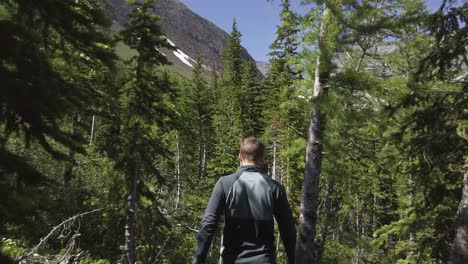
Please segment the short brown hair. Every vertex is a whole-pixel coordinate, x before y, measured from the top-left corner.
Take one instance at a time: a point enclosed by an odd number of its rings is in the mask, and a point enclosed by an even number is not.
[[[245,159],[250,162],[253,162],[258,165],[262,165],[263,161],[264,161],[265,145],[259,140],[254,137],[247,137],[249,138],[245,138],[241,141],[240,148],[240,155]]]

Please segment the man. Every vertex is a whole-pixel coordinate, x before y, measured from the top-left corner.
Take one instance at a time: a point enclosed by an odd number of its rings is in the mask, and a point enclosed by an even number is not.
[[[259,168],[263,163],[265,148],[264,144],[255,138],[251,137],[242,140],[239,157],[241,165],[235,173],[219,179],[214,188],[203,218],[197,237],[197,246],[194,264],[200,264],[205,263],[207,254],[221,215],[224,215],[225,223],[221,248],[220,264],[245,263],[275,264],[276,260],[273,215],[276,219],[289,262],[294,263],[296,232],[290,207],[287,200],[284,187],[278,182],[264,175]]]

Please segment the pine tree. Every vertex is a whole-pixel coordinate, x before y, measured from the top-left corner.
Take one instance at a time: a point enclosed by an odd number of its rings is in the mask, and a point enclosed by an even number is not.
[[[193,103],[194,111],[194,119],[191,120],[195,122],[195,129],[194,133],[197,144],[198,152],[198,174],[199,178],[204,178],[206,175],[208,162],[211,157],[212,139],[213,135],[212,130],[214,100],[212,91],[208,86],[208,84],[204,77],[203,66],[200,58],[198,58],[193,70],[192,79],[192,85],[189,97]]]
[[[281,179],[281,176],[287,177],[289,168],[292,168],[287,160],[289,155],[287,152],[293,149],[288,144],[301,137],[301,133],[295,133],[302,130],[303,126],[301,117],[302,109],[296,112],[292,109],[302,104],[301,99],[297,97],[297,92],[295,88],[296,81],[300,79],[295,62],[297,55],[299,27],[299,19],[297,15],[290,10],[290,2],[286,0],[281,1],[282,10],[280,15],[281,23],[278,27],[276,33],[276,38],[270,46],[269,60],[271,67],[264,83],[264,109],[262,113],[262,117],[265,129],[264,141],[269,145],[271,150],[269,159],[271,164],[269,164],[272,177],[276,179]]]
[[[330,73],[331,58],[327,41],[329,39],[328,32],[334,32],[329,27],[333,25],[333,17],[329,9],[326,6],[323,11],[323,16],[321,21],[317,39],[318,53],[315,64],[313,98],[316,100],[312,107],[307,146],[305,167],[304,184],[301,205],[301,212],[298,241],[296,252],[296,258],[299,263],[309,263],[314,261],[315,245],[314,241],[316,230],[317,216],[316,216],[318,204],[319,186],[323,148],[322,144],[324,120],[318,104],[320,97],[324,96],[324,88],[327,84]]]
[[[109,36],[104,32],[110,23],[104,13],[105,11],[99,2],[87,4],[80,2],[55,2],[42,5],[35,3],[22,1],[17,4],[10,1],[1,4],[11,14],[6,18],[2,18],[2,34],[6,40],[2,54],[2,60],[9,63],[2,64],[0,70],[5,82],[1,98],[4,109],[0,116],[0,120],[5,126],[5,137],[1,137],[4,143],[11,133],[19,132],[23,134],[28,145],[31,138],[36,139],[43,147],[56,157],[64,157],[49,144],[47,137],[65,145],[73,145],[73,140],[68,133],[60,130],[56,120],[64,115],[73,113],[78,109],[84,106],[93,92],[92,86],[84,86],[79,83],[86,78],[87,68],[110,67],[114,57],[110,48],[112,44]],[[88,26],[89,21],[94,21],[93,26]],[[55,36],[52,38],[45,37],[49,35]]]
[[[376,48],[376,44],[381,40],[384,29],[394,29],[392,21],[383,15],[384,6],[391,12],[395,7],[394,3],[383,5],[376,2],[370,1],[360,5],[352,1],[316,1],[320,9],[313,9],[305,18],[305,25],[308,30],[304,38],[305,43],[316,45],[316,52],[311,52],[306,49],[300,54],[305,62],[315,60],[315,64],[308,64],[304,66],[306,79],[304,85],[314,82],[312,107],[307,148],[300,226],[297,251],[298,259],[305,257],[304,262],[321,260],[329,226],[326,222],[330,221],[332,206],[325,206],[323,212],[318,211],[319,196],[320,191],[324,195],[323,199],[327,205],[333,202],[331,198],[335,184],[334,175],[337,168],[335,164],[331,164],[335,169],[328,171],[328,163],[332,157],[323,160],[323,152],[328,153],[339,146],[333,146],[334,131],[327,128],[332,126],[341,130],[340,126],[349,125],[353,132],[364,132],[354,129],[353,120],[357,120],[356,113],[372,112],[359,96],[360,93],[369,94],[368,88],[379,83],[375,79],[363,76],[359,77],[369,55],[371,48]],[[366,210],[368,206],[365,202],[360,200],[360,195],[356,194],[352,204],[357,212],[355,233],[359,237],[366,233],[363,223],[362,208]],[[342,65],[343,69],[338,69],[336,64],[337,59],[341,59],[339,51],[346,51],[347,61]],[[334,119],[341,110],[352,116],[352,119]],[[355,261],[361,261],[361,250],[359,243],[356,248]],[[321,227],[320,236],[315,238],[317,223],[324,223]],[[340,85],[351,86],[355,91],[351,92],[341,89]],[[324,176],[328,178],[328,182],[320,185],[320,181]],[[361,170],[360,166],[349,164],[357,169]],[[343,101],[336,100],[346,94]],[[348,133],[350,137],[358,136]],[[369,195],[364,191],[363,196]],[[337,104],[341,102],[345,105]],[[360,147],[361,151],[365,149]]]
[[[276,38],[270,46],[271,52],[269,53],[271,65],[275,64],[278,69],[278,72],[283,72],[284,69],[288,75],[292,76],[292,78],[297,78],[298,72],[294,69],[294,65],[292,63],[298,54],[297,50],[299,43],[298,44],[299,22],[299,16],[290,9],[290,0],[282,0],[281,5],[282,9],[280,15],[281,24],[277,27]]]
[[[263,88],[257,80],[257,75],[258,71],[254,62],[252,61],[247,61],[243,63],[242,78],[242,84],[239,95],[241,97],[239,101],[240,107],[240,114],[241,126],[240,128],[242,137],[247,137],[252,136],[259,137],[262,133],[263,128],[262,125],[262,118],[261,114],[263,110]]]
[[[3,1],[0,5],[0,32],[3,36],[0,71],[0,75],[3,83],[0,93],[0,126],[4,132],[0,136],[0,181],[38,185],[43,180],[49,179],[38,164],[30,164],[28,158],[7,148],[11,138],[21,138],[26,150],[38,144],[41,151],[57,160],[67,160],[64,149],[68,148],[80,153],[84,153],[83,138],[75,136],[60,122],[65,118],[70,117],[81,111],[86,111],[96,105],[95,97],[99,97],[100,89],[93,86],[94,81],[102,80],[111,71],[115,58],[112,50],[113,42],[108,32],[111,22],[106,15],[106,11],[99,1],[90,2],[80,1],[53,1],[45,3],[26,1]],[[2,194],[7,194],[16,189],[15,185],[8,184],[0,186]],[[12,212],[16,211],[3,204],[6,211]],[[29,199],[20,195],[18,199]],[[37,204],[37,199],[29,204]],[[1,218],[0,227],[5,219]]]
[[[439,9],[428,17],[427,26],[435,42],[431,47],[426,57],[421,60],[417,72],[411,77],[408,85],[414,93],[411,97],[405,98],[407,106],[415,107],[415,111],[411,113],[407,122],[407,129],[412,132],[411,144],[408,150],[421,149],[423,153],[412,151],[414,158],[420,161],[420,170],[416,174],[416,180],[426,181],[428,176],[434,178],[434,185],[426,186],[433,195],[447,197],[443,200],[432,197],[425,197],[428,211],[424,215],[432,215],[435,219],[434,223],[429,224],[438,236],[436,241],[429,238],[426,242],[432,246],[432,257],[444,262],[459,263],[464,263],[468,261],[468,250],[466,246],[468,239],[466,235],[468,215],[467,196],[468,185],[466,168],[467,160],[467,135],[463,132],[467,126],[466,112],[468,84],[466,80],[466,70],[468,63],[466,59],[467,47],[463,40],[468,37],[466,27],[461,27],[460,22],[468,19],[468,3],[448,8],[449,2],[444,0]],[[459,199],[449,186],[453,184],[458,185],[457,192],[463,193],[458,206],[454,203]],[[438,93],[431,92],[431,86],[440,86],[444,88]],[[451,215],[442,222],[439,215],[456,212],[455,216]],[[445,235],[451,233],[452,226],[456,226],[456,233],[455,238]],[[453,239],[451,251],[445,247]]]
[[[138,185],[143,185],[141,174],[149,174],[160,175],[154,165],[156,158],[166,156],[169,152],[163,142],[162,137],[174,115],[172,103],[175,95],[168,80],[167,73],[159,77],[156,72],[156,66],[168,63],[167,58],[160,52],[161,48],[173,49],[161,32],[160,26],[157,24],[159,17],[153,14],[154,8],[152,0],[146,0],[142,2],[131,2],[133,9],[129,16],[128,24],[121,33],[124,43],[139,53],[130,60],[134,74],[123,89],[124,96],[122,100],[125,109],[122,115],[122,129],[120,133],[120,145],[121,153],[114,153],[121,164],[127,176],[128,184],[128,192],[125,228],[124,263],[133,264],[137,258],[135,252],[135,239],[136,235],[135,222],[136,203],[138,198]]]
[[[214,159],[212,165],[212,170],[215,175],[221,175],[226,174],[235,169],[237,163],[239,141],[242,135],[241,126],[241,101],[244,95],[241,93],[242,81],[242,75],[241,38],[241,34],[237,28],[236,20],[234,20],[231,33],[228,39],[226,47],[223,53],[223,66],[219,86],[218,98],[216,98],[216,114],[214,118],[214,122],[216,137]]]

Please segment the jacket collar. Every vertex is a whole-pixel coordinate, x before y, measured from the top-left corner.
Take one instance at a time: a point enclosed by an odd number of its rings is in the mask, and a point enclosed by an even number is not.
[[[245,166],[240,166],[237,170],[237,172],[249,171],[250,172],[261,172],[260,168],[258,166],[254,165],[243,165]]]

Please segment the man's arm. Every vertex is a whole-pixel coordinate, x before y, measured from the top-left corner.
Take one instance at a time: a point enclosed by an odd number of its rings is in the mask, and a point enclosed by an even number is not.
[[[283,186],[279,185],[279,191],[275,203],[274,214],[279,227],[280,235],[282,239],[283,243],[289,262],[293,264],[295,261],[296,232],[294,221],[289,203],[288,202],[285,189]]]
[[[196,264],[202,264],[206,262],[206,257],[213,237],[217,227],[220,216],[224,209],[225,200],[224,194],[221,183],[221,177],[214,187],[209,201],[206,209],[196,238],[197,242],[196,254],[193,263]]]

